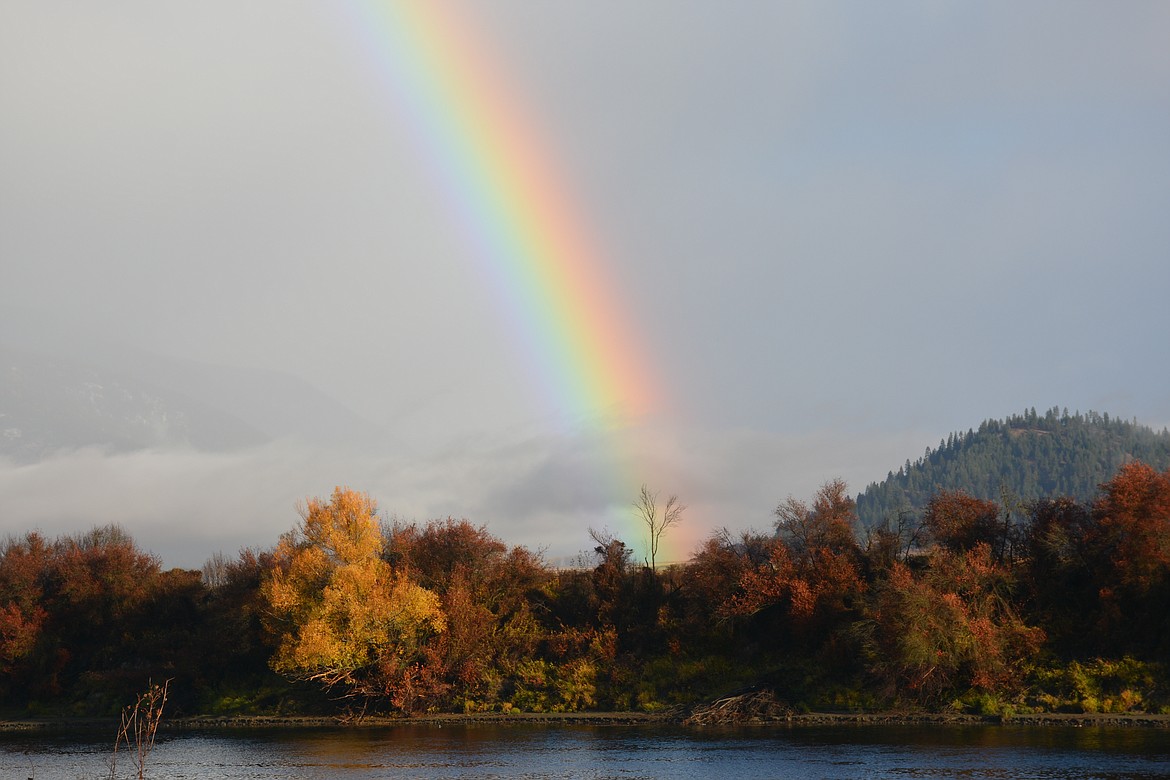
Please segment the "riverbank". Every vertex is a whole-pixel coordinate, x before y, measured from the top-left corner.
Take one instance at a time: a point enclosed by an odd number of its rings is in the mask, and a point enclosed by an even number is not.
[[[591,725],[614,726],[641,725],[687,725],[693,728],[803,726],[1013,726],[1079,728],[1089,727],[1170,729],[1170,715],[1139,713],[1113,714],[1047,713],[1014,715],[1010,717],[963,714],[916,712],[843,713],[788,713],[772,717],[709,725],[685,724],[687,713],[673,711],[659,713],[615,712],[428,714],[416,716],[372,716],[346,722],[338,718],[309,716],[205,716],[168,719],[159,724],[162,731],[342,728],[374,728],[416,725]],[[118,725],[115,719],[13,719],[0,721],[0,731],[71,731],[112,732]]]

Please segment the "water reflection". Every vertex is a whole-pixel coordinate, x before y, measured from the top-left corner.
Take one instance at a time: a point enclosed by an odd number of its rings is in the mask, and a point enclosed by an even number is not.
[[[716,729],[698,731],[659,727],[494,725],[420,726],[384,728],[194,733],[162,736],[151,757],[148,776],[159,779],[291,780],[391,778],[580,778],[584,780],[656,778],[719,778],[723,780],[843,780],[879,778],[952,778],[998,780],[1140,780],[1170,776],[1170,731],[1160,729],[879,727]],[[108,744],[90,736],[0,735],[0,777],[45,780],[109,777]],[[119,760],[119,776],[131,776],[129,756]]]

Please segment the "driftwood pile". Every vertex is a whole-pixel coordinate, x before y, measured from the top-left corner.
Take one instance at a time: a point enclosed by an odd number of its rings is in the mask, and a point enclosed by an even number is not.
[[[786,703],[778,699],[774,691],[767,689],[758,689],[751,691],[722,698],[708,704],[698,706],[683,721],[684,725],[706,726],[711,725],[735,725],[772,722],[788,720],[793,713],[792,708]]]

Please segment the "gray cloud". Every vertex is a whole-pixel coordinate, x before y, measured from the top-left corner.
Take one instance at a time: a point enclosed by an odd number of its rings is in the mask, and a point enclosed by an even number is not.
[[[872,472],[872,462],[897,463],[906,452],[920,453],[928,441],[919,433],[888,437],[859,437],[831,431],[792,438],[743,430],[625,430],[635,440],[630,459],[644,466],[643,473],[626,475],[631,492],[615,503],[611,486],[593,484],[613,469],[613,456],[595,436],[522,437],[470,443],[458,449],[409,458],[360,455],[284,441],[231,453],[204,453],[191,450],[148,450],[115,454],[92,448],[63,453],[29,466],[0,461],[0,531],[13,535],[36,529],[53,538],[111,522],[123,526],[143,548],[158,554],[167,566],[198,567],[218,550],[231,554],[242,547],[270,547],[297,522],[296,506],[308,496],[327,496],[336,485],[370,492],[387,518],[419,523],[450,516],[484,524],[503,541],[545,551],[552,558],[570,557],[591,547],[588,529],[609,530],[639,548],[643,543],[630,506],[642,481],[665,496],[676,492],[688,507],[685,523],[673,532],[672,548],[686,553],[718,528],[767,530],[772,522],[771,511],[788,494],[807,499],[827,478],[844,477],[857,491],[886,474]]]
[[[506,82],[551,150],[563,183],[646,352],[643,360],[671,402],[614,445],[574,434],[542,387],[542,368],[456,219],[370,49],[380,43],[351,6],[290,2],[120,3],[116,8],[19,1],[0,6],[0,330],[7,345],[93,356],[109,345],[179,358],[293,374],[387,432],[359,455],[283,442],[234,454],[77,452],[27,466],[4,466],[5,530],[124,518],[137,538],[189,566],[213,549],[268,543],[291,523],[295,500],[345,482],[374,492],[387,510],[420,520],[454,514],[489,523],[511,542],[574,548],[623,506],[598,480],[615,473],[683,494],[697,528],[770,522],[770,507],[789,493],[806,497],[825,479],[841,475],[859,489],[953,431],[1029,407],[1066,406],[1155,422],[1170,419],[1167,310],[1170,182],[1170,64],[1164,40],[1170,13],[1162,4],[718,4],[668,1],[535,4],[503,1],[450,4],[498,57]]]

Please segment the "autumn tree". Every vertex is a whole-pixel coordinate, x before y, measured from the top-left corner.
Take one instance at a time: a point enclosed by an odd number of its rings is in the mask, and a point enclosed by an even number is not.
[[[1102,485],[1102,493],[1094,507],[1103,547],[1107,550],[1117,580],[1125,586],[1138,591],[1148,590],[1163,581],[1170,572],[1170,470],[1160,473],[1144,463],[1132,462],[1122,467],[1110,481]]]
[[[686,507],[680,503],[677,495],[671,495],[662,507],[658,507],[658,493],[650,490],[647,485],[643,483],[638,498],[633,505],[637,516],[647,528],[651,570],[656,570],[656,558],[662,537],[666,531],[680,522]]]
[[[170,609],[165,600],[155,601],[161,577],[157,558],[139,550],[127,533],[117,525],[106,525],[75,535],[62,536],[50,543],[35,532],[0,546],[0,693],[7,682],[9,702],[17,696],[53,699],[71,694],[87,701],[85,707],[101,708],[103,703],[115,701],[137,688],[159,662],[157,639],[161,623],[151,613],[152,606]]]
[[[734,538],[728,529],[721,529],[710,536],[700,547],[686,566],[681,588],[682,600],[682,619],[691,640],[704,636],[726,636],[729,632],[727,605],[740,593],[741,584],[748,573],[767,565],[770,556],[773,540],[761,534],[747,531]]]
[[[1170,660],[1170,611],[1165,607],[1170,601],[1170,470],[1160,473],[1145,463],[1132,462],[1122,467],[1110,481],[1102,485],[1101,495],[1093,506],[1094,529],[1089,542],[1101,582],[1099,588],[1106,628],[1119,640],[1130,643],[1125,649],[1157,653]]]
[[[50,546],[42,536],[34,532],[27,534],[22,540],[8,539],[0,548],[0,692],[5,692],[6,683],[10,683],[35,650],[49,615],[45,608],[44,597],[44,574],[52,552]]]
[[[962,491],[947,491],[943,490],[934,495],[927,504],[923,519],[924,524],[931,537],[944,547],[953,552],[968,550],[981,543],[988,545],[997,559],[1002,560],[1008,543],[1008,524],[1000,518],[1000,507],[996,502],[975,498]]]
[[[730,614],[744,616],[768,612],[783,614],[790,630],[814,643],[823,640],[834,630],[845,623],[859,606],[859,598],[867,588],[861,574],[862,553],[853,531],[854,505],[844,482],[838,479],[827,482],[818,491],[811,506],[790,497],[776,508],[776,536],[771,540],[767,560],[747,571],[741,576],[739,593],[728,602],[726,609]]]
[[[1027,624],[1019,614],[1011,598],[1012,581],[1009,572],[995,560],[987,543],[977,543],[973,549],[957,552],[938,547],[930,553],[928,566],[918,575],[906,563],[896,562],[885,580],[879,583],[865,619],[857,623],[852,631],[858,636],[867,668],[888,695],[906,695],[922,704],[936,705],[971,688],[997,694],[1015,692],[1022,683],[1025,661],[1034,655],[1044,640],[1043,630]]]
[[[797,557],[806,557],[822,550],[837,553],[853,553],[858,551],[854,528],[856,522],[855,503],[849,495],[846,483],[840,479],[833,479],[823,484],[818,490],[811,506],[790,496],[774,510],[776,530]]]
[[[447,627],[438,596],[395,571],[380,557],[383,544],[374,503],[368,495],[338,487],[328,502],[311,498],[301,512],[302,520],[295,529],[282,537],[275,551],[276,565],[262,589],[270,611],[270,625],[278,637],[278,648],[271,662],[273,669],[289,678],[317,681],[327,688],[366,700],[386,699],[399,708],[410,709],[417,705],[412,687],[421,670],[423,649],[428,641]]]
[[[859,606],[859,597],[867,590],[854,556],[819,548],[808,556],[796,556],[783,540],[775,539],[771,544],[767,563],[745,571],[740,580],[740,590],[726,605],[727,612],[732,615],[747,616],[771,611],[782,615],[793,636],[815,642],[825,638],[831,630],[846,621]]]
[[[529,658],[543,636],[529,599],[542,588],[550,576],[541,560],[524,547],[509,547],[483,527],[464,520],[446,519],[429,521],[426,525],[395,523],[383,530],[387,545],[382,557],[439,596],[447,621],[447,630],[437,637],[428,648],[433,675],[425,680],[446,690],[446,703],[464,707],[497,696],[499,687],[522,659]]]

